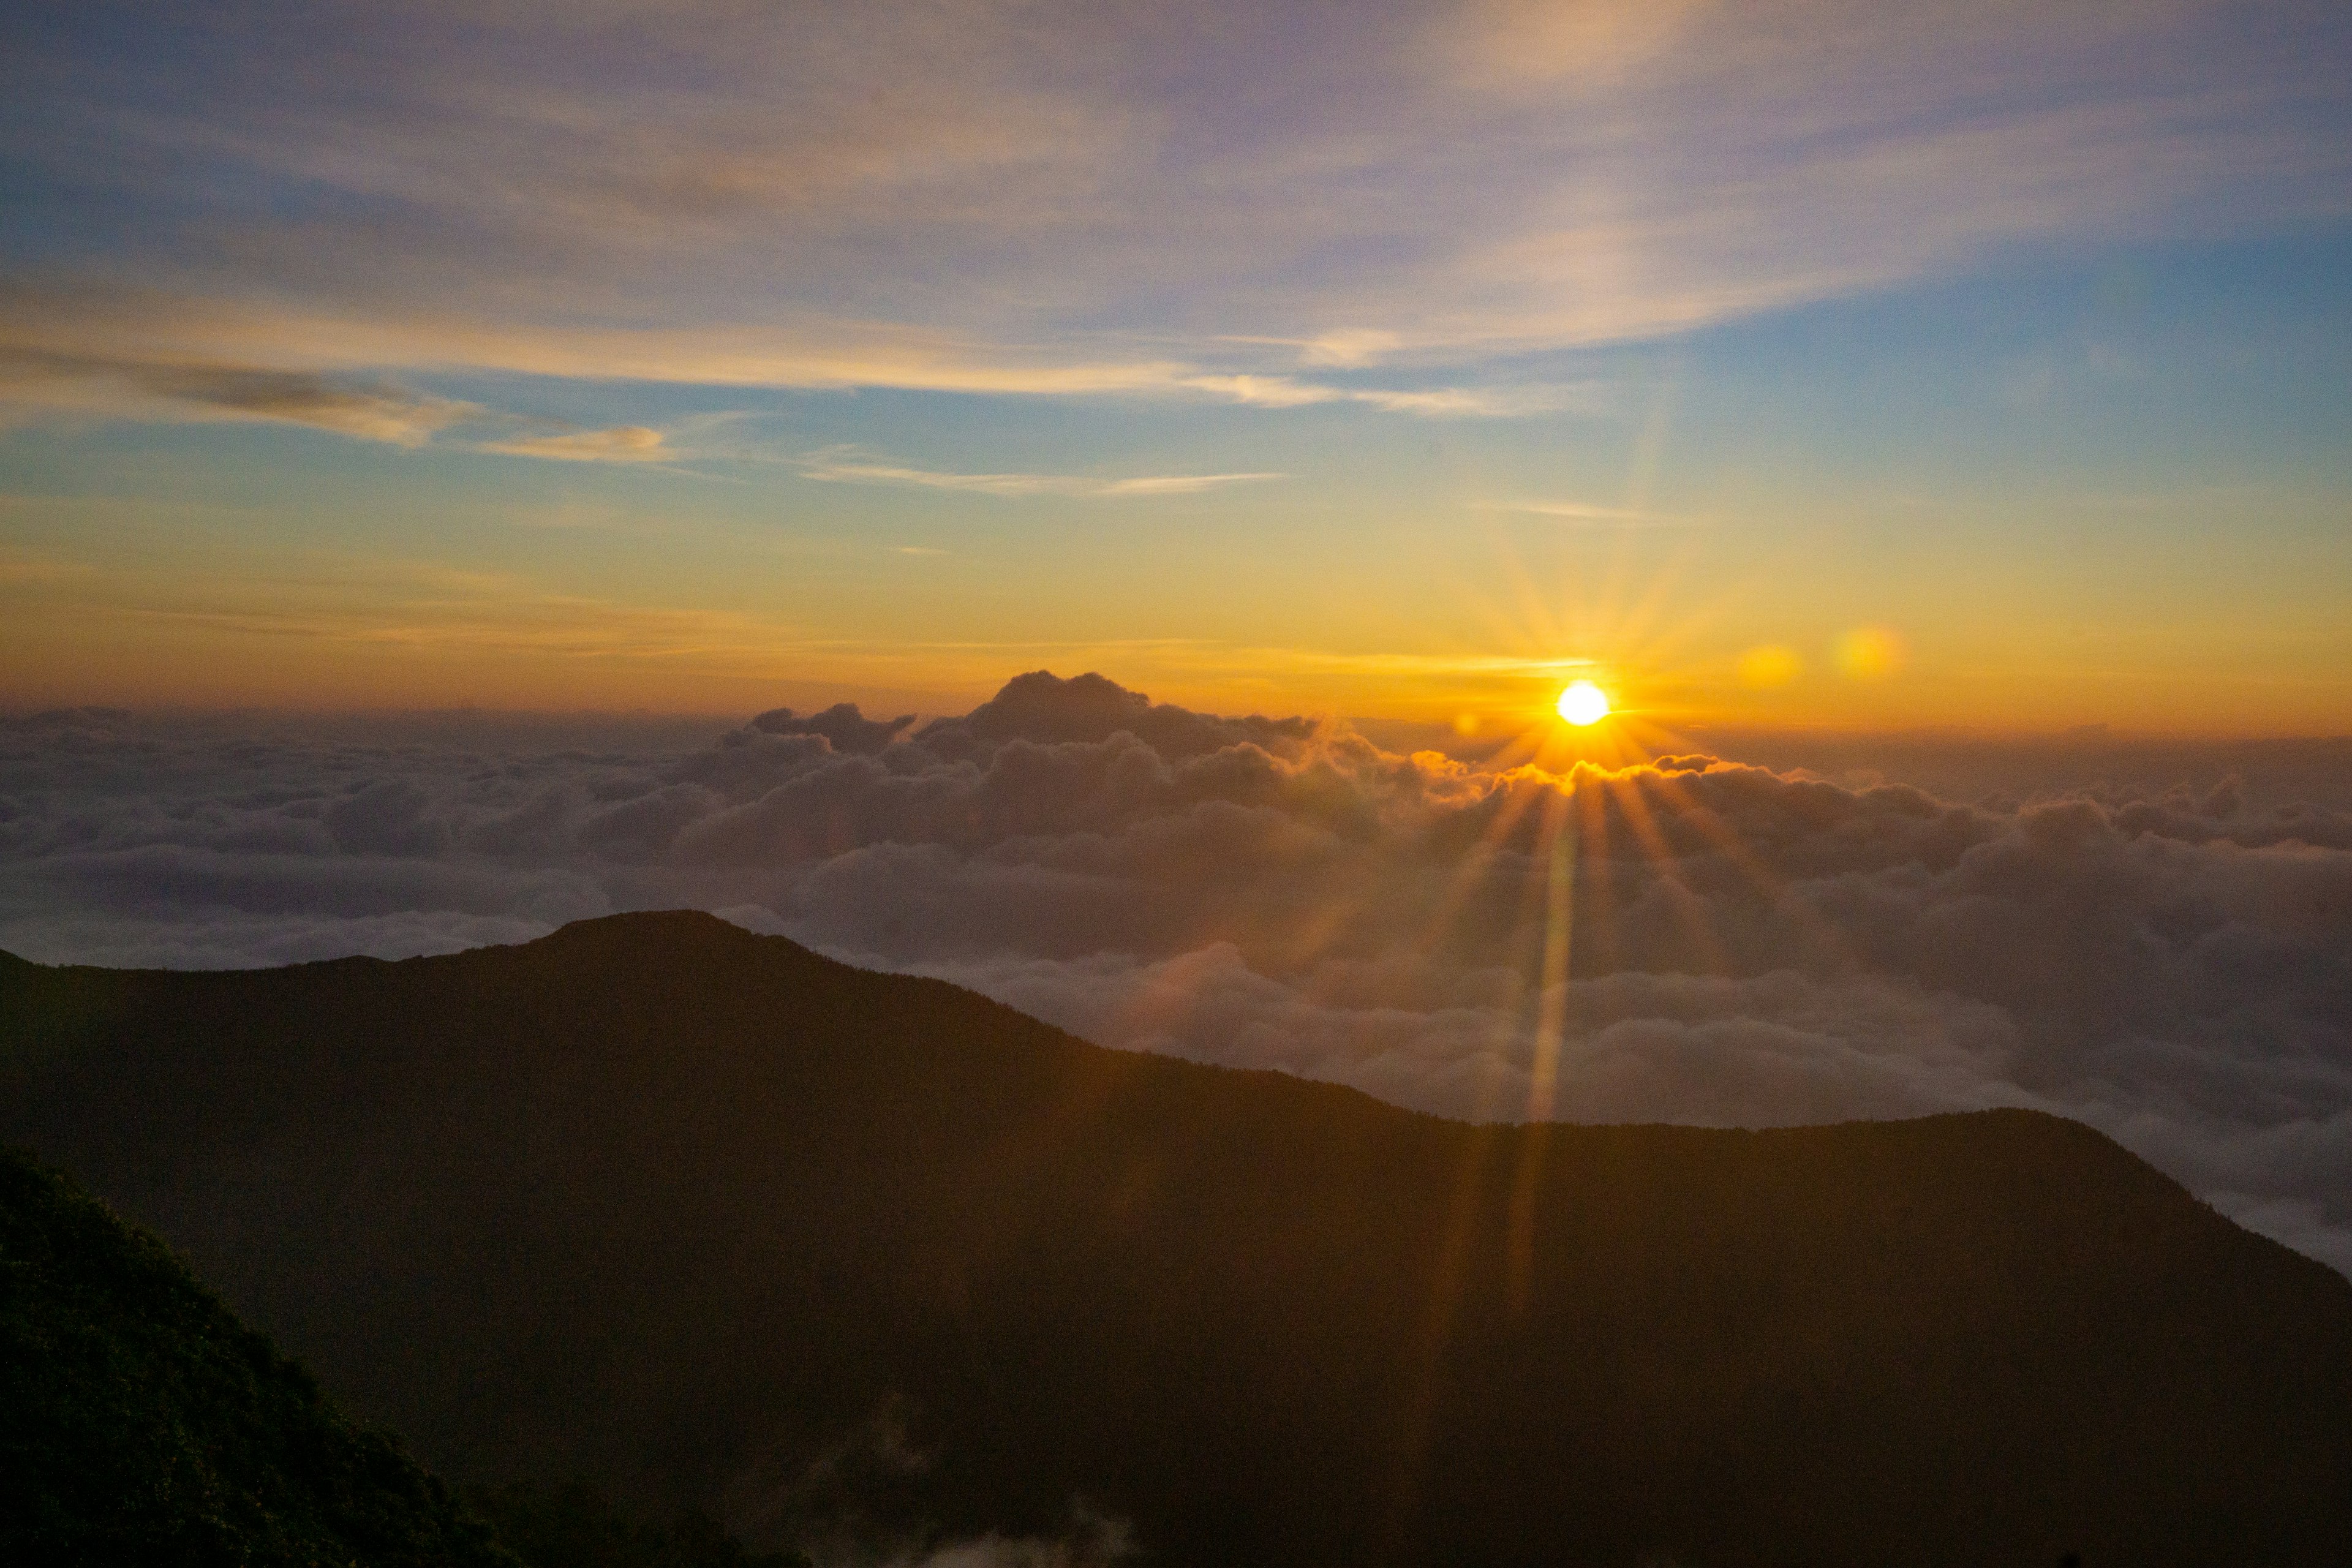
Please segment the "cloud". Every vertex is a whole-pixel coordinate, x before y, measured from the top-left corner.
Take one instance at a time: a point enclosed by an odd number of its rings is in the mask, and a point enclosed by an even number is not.
[[[376,367],[477,371],[573,379],[816,389],[887,386],[941,392],[1045,396],[1179,395],[1191,366],[1161,357],[1107,358],[989,344],[944,329],[873,321],[840,322],[801,312],[788,322],[546,323],[487,308],[456,309],[444,300],[381,300],[363,303],[263,303],[174,288],[131,288],[89,280],[11,279],[0,273],[0,345],[10,362],[98,364],[169,355],[164,366],[268,363],[319,375],[356,375]]]
[[[1563,411],[1591,412],[1601,405],[1598,389],[1585,384],[1436,387],[1420,390],[1349,388],[1339,392],[1342,398],[1389,412],[1442,418],[1494,417],[1527,417]]]
[[[504,433],[476,442],[477,449],[514,456],[572,461],[658,461],[673,456],[661,431],[635,426],[597,430],[551,428],[467,402],[417,393],[376,377],[187,360],[136,360],[91,356],[0,342],[0,401],[18,408],[110,417],[276,421],[414,448],[457,426],[471,425]]]
[[[389,955],[520,938],[605,909],[698,906],[867,963],[954,979],[1107,1044],[1324,1078],[1445,1115],[1768,1125],[2007,1104],[2041,1107],[2097,1124],[2243,1221],[2352,1270],[2352,816],[2324,803],[2282,804],[2260,777],[2175,791],[2047,792],[2013,759],[2016,804],[1962,804],[1899,784],[1853,784],[1693,755],[1619,770],[1486,772],[1428,752],[1403,756],[1328,722],[1193,713],[1100,679],[1033,672],[955,718],[870,720],[852,705],[770,711],[696,748],[646,737],[562,751],[476,729],[448,742],[79,710],[0,722],[0,945],[42,960],[221,964],[366,952]],[[1575,834],[1569,966],[1547,975],[1542,953],[1559,826]]]
[[[1578,524],[1627,527],[1686,525],[1697,520],[1679,514],[1569,500],[1528,500],[1496,504],[1496,509],[1549,518]]]
[[[1302,364],[1351,369],[1371,363],[1400,347],[1401,340],[1394,331],[1360,328],[1329,330],[1307,340],[1234,335],[1223,341],[1243,343],[1275,345],[1295,350]]]
[[[0,347],[0,398],[21,405],[127,416],[264,420],[291,423],[414,448],[437,432],[478,412],[470,404],[417,394],[380,380],[332,378],[304,371],[272,370],[242,365],[111,360]]]
[[[880,752],[917,721],[912,713],[887,721],[866,720],[854,703],[838,703],[816,714],[796,717],[790,708],[780,708],[753,717],[749,729],[766,735],[814,735],[824,737],[835,752],[845,754],[873,754]]]
[[[804,320],[793,325],[652,326],[554,325],[433,310],[323,311],[103,286],[37,287],[0,280],[0,387],[16,400],[153,416],[155,399],[191,398],[182,386],[208,376],[233,389],[240,376],[278,375],[331,393],[346,383],[397,402],[397,394],[366,379],[382,367],[762,388],[836,389],[878,386],[950,393],[1039,397],[1210,398],[1271,410],[1348,404],[1429,417],[1513,417],[1598,405],[1599,389],[1585,383],[1381,388],[1310,382],[1288,374],[1224,373],[1159,354],[1110,358],[978,341],[969,335],[900,324]],[[511,416],[446,402],[429,405],[446,415],[423,433],[478,415],[486,424],[515,430],[484,441],[487,449],[554,458],[636,458],[649,431],[637,426],[601,433],[544,428]],[[1086,485],[1083,476],[962,475],[845,462],[839,478],[971,489]],[[137,397],[99,398],[109,382],[128,383]],[[170,361],[139,362],[125,355],[168,353]],[[244,368],[252,360],[285,366],[271,372]],[[1204,476],[1221,481],[1283,476]]]
[[[462,401],[415,392],[376,376],[305,369],[268,369],[243,363],[206,363],[202,357],[138,360],[63,352],[41,342],[67,341],[54,322],[34,331],[16,331],[0,316],[0,403],[21,410],[121,418],[280,421],[415,449],[455,427],[470,426],[482,433],[474,448],[505,455],[566,461],[659,462],[677,456],[662,432],[640,425],[586,430],[549,425]],[[137,334],[118,326],[96,332],[100,339]],[[10,343],[9,336],[34,340]]]
[[[1139,476],[1113,480],[1094,493],[1108,498],[1123,498],[1198,493],[1235,485],[1272,481],[1290,477],[1281,472],[1248,472],[1241,473],[1152,476]]]
[[[665,448],[665,438],[661,432],[644,426],[621,426],[607,429],[578,431],[484,442],[480,449],[499,454],[561,460],[635,462],[662,460],[673,455]]]
[[[1286,409],[1334,404],[1359,404],[1388,412],[1432,417],[1517,417],[1595,405],[1595,389],[1585,385],[1447,386],[1413,390],[1373,388],[1304,381],[1286,374],[1192,374],[1172,378],[1171,384],[1251,406]]]
[[[1132,1527],[1125,1521],[1107,1518],[1074,1504],[1074,1522],[1063,1535],[1055,1537],[1009,1537],[994,1534],[939,1545],[917,1556],[909,1554],[889,1563],[887,1568],[1104,1568],[1133,1558]]]
[[[946,26],[929,5],[701,12],[692,26],[649,0],[579,10],[528,3],[470,20],[461,38],[430,5],[251,29],[155,5],[145,26],[45,29],[11,39],[22,76],[10,146],[40,250],[6,268],[15,290],[43,292],[60,352],[143,359],[173,353],[290,373],[478,370],[594,378],[1083,395],[1215,395],[1270,408],[1335,403],[1456,416],[1532,411],[1560,393],[1497,390],[1479,373],[1533,352],[1646,338],[1971,266],[2022,242],[2081,245],[2271,231],[2345,214],[2347,29],[2339,7],[2289,4],[2254,29],[2219,2],[2041,6],[1661,4],[1371,3],[1349,27],[1299,26],[1234,2],[1158,6],[1147,22],[1099,7],[970,4]],[[126,312],[96,280],[146,299],[160,338],[104,339]],[[1349,374],[1373,364],[1414,372],[1391,387],[1354,386]]]
[[[803,458],[795,464],[803,478],[822,482],[908,486],[1012,498],[1055,495],[1090,499],[1128,499],[1198,493],[1239,485],[1282,479],[1289,476],[1275,472],[1140,476],[1118,479],[1036,473],[961,473],[920,469],[868,460],[854,448],[837,448]]]
[[[432,434],[470,412],[468,405],[410,393],[390,386],[337,385],[301,373],[206,369],[140,371],[134,383],[143,391],[237,416],[301,424],[362,438],[411,447],[422,445]]]

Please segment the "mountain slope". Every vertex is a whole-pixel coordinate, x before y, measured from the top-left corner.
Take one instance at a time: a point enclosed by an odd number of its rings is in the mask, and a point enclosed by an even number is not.
[[[350,1425],[326,1402],[308,1375],[243,1325],[152,1237],[134,1230],[60,1177],[11,1151],[0,1150],[0,1557],[10,1563],[296,1565],[364,1563],[373,1567],[516,1568],[483,1526],[465,1521],[446,1492],[383,1436]]]
[[[698,1504],[769,1539],[845,1528],[1046,1534],[1105,1515],[1126,1521],[1147,1559],[1197,1563],[1445,1562],[1773,1563],[2323,1560],[2352,1550],[2352,1283],[2224,1220],[2095,1132],[2023,1111],[1759,1133],[1668,1128],[1473,1128],[1404,1112],[1334,1087],[1098,1049],[950,985],[856,971],[699,915],[584,921],[533,944],[393,964],[365,959],[224,975],[0,967],[0,1136],[26,1141],[161,1231],[361,1411],[397,1426],[436,1467],[472,1478],[583,1473],[662,1505]]]

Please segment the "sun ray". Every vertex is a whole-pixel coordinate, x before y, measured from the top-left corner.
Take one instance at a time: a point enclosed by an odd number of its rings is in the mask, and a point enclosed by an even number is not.
[[[1548,775],[1538,784],[1517,769],[1499,777],[1486,798],[1498,801],[1484,828],[1449,879],[1425,928],[1423,950],[1433,952],[1476,888],[1493,869],[1496,856],[1528,810],[1545,800],[1557,784]],[[1522,911],[1521,923],[1528,918],[1528,911]]]
[[[1608,818],[1613,780],[1612,775],[1595,773],[1589,784],[1579,788],[1574,794],[1580,841],[1580,862],[1586,873],[1581,879],[1588,943],[1597,952],[1600,969],[1613,969],[1620,955],[1614,908],[1614,864]]]
[[[1671,889],[1668,901],[1678,921],[1701,950],[1701,956],[1711,973],[1723,973],[1728,969],[1727,952],[1704,913],[1706,902],[1698,897],[1683,874],[1680,864],[1654,818],[1643,792],[1654,774],[1645,772],[1630,774],[1620,787],[1619,799],[1628,826],[1660,880]]]
[[[1571,962],[1577,837],[1568,822],[1570,795],[1564,791],[1556,795],[1545,813],[1544,922],[1525,1130],[1507,1216],[1507,1293],[1515,1316],[1524,1316],[1531,1308],[1536,1201],[1556,1098]]]

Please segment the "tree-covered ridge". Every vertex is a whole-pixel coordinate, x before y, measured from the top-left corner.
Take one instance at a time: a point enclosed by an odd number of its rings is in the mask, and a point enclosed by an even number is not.
[[[152,1235],[126,1224],[66,1178],[13,1150],[0,1150],[0,1559],[16,1563],[180,1564],[513,1568],[517,1561],[391,1437],[346,1420],[304,1370],[245,1325]]]

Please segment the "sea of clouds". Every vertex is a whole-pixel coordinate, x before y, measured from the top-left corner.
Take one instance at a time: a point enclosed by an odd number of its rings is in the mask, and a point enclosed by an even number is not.
[[[2352,1274],[2352,813],[2268,799],[2235,781],[2161,792],[2077,791],[1964,804],[1898,784],[1853,784],[1689,754],[1617,773],[1492,772],[1304,720],[1224,719],[1150,703],[1105,679],[1024,675],[970,714],[928,722],[780,710],[704,739],[650,725],[575,736],[522,723],[429,727],[68,711],[0,721],[0,947],[42,962],[185,966],[270,964],[359,952],[394,957],[531,938],[568,921],[630,908],[698,907],[864,964],[945,976],[1105,1044],[1323,1078],[1444,1115],[1526,1115],[1548,1020],[1559,1038],[1555,1113],[1567,1119],[1764,1126],[2015,1104],[2047,1109],[2099,1126],[2240,1220]],[[1567,981],[1545,995],[1544,935],[1563,901],[1570,915]],[[1568,826],[1575,862],[1556,866],[1551,828]]]

